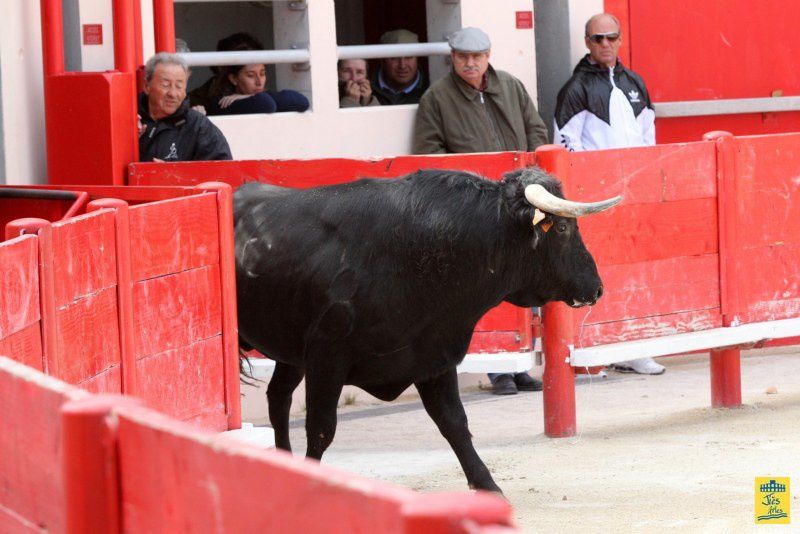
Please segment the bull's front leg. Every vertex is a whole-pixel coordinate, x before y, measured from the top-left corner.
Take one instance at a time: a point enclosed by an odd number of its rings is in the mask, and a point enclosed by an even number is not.
[[[472,443],[472,437],[468,427],[467,417],[458,392],[457,372],[454,368],[433,379],[415,384],[422,400],[424,407],[454,451],[464,471],[470,488],[503,493],[494,481],[488,469],[478,455]]]
[[[303,372],[301,368],[277,362],[275,369],[267,390],[268,409],[270,422],[274,430],[276,447],[283,450],[291,451],[289,435],[289,419],[292,400],[292,394],[299,384],[303,377]]]

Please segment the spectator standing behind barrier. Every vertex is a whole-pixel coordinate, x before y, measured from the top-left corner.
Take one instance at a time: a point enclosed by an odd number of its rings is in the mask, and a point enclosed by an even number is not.
[[[140,161],[231,160],[232,156],[227,142],[221,131],[203,114],[190,108],[189,102],[186,98],[186,87],[189,75],[188,64],[177,54],[159,53],[148,60],[145,66],[145,89],[138,100],[139,122],[139,145]]]
[[[520,81],[506,72],[494,70],[489,63],[491,43],[488,35],[478,28],[464,28],[454,33],[449,40],[453,68],[449,74],[432,85],[420,100],[415,127],[413,152],[418,154],[486,152],[517,150],[530,151],[547,142],[547,130],[530,97]],[[488,374],[492,387],[492,393],[498,395],[516,394],[518,390],[527,391],[541,391],[543,382],[524,373]]]
[[[450,38],[452,69],[449,75],[439,80],[422,96],[417,113],[412,153],[420,154],[516,151],[531,151],[548,141],[546,128],[523,84],[518,79],[503,71],[496,71],[489,63],[491,43],[488,36],[479,28],[464,28],[454,33]]]
[[[640,76],[623,66],[618,57],[618,50],[622,40],[620,23],[613,15],[603,13],[592,16],[587,22],[585,28],[585,42],[589,52],[577,65],[572,76],[558,94],[554,119],[555,125],[554,140],[572,151],[655,145],[654,111],[644,82]],[[655,375],[664,373],[665,368],[650,358],[641,358],[616,364],[612,367],[623,372]]]
[[[193,92],[196,103],[204,105],[209,115],[226,115],[267,113],[293,111],[298,112],[306,111],[310,105],[308,99],[300,93],[292,90],[266,91],[266,64],[247,64],[215,68],[215,76]],[[237,33],[222,39],[217,46],[219,51],[263,50],[263,45],[259,40],[246,33]]]
[[[381,104],[373,94],[372,88],[368,77],[367,62],[363,59],[346,59],[338,61],[337,66],[340,107],[345,108],[367,106],[377,106]]]
[[[381,105],[417,104],[429,85],[427,76],[419,70],[417,57],[393,57],[382,59],[380,67],[371,79],[372,90]],[[398,29],[384,33],[379,40],[383,44],[406,44],[419,42],[417,34],[404,29]]]

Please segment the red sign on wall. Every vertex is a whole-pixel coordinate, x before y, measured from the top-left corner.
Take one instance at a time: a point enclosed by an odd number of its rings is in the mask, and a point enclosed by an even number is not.
[[[532,11],[516,11],[516,29],[533,29],[533,15]]]
[[[85,24],[82,26],[83,30],[83,45],[103,45],[103,39],[102,24]]]

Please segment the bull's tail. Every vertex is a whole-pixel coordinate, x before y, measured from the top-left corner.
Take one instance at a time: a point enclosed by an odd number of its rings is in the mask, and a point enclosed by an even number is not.
[[[253,375],[253,368],[249,358],[246,352],[253,349],[241,339],[239,341],[239,359],[240,381],[246,385],[257,386],[256,382],[265,382],[262,380],[256,379]]]

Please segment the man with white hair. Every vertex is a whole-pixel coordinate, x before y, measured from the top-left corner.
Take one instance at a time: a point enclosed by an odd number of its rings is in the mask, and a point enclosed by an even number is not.
[[[186,98],[186,90],[189,73],[188,65],[179,55],[161,52],[155,55],[146,62],[145,69],[146,86],[139,98],[139,160],[150,162],[209,160],[232,160],[230,148],[222,132],[203,114],[190,108],[189,102]]]

